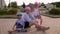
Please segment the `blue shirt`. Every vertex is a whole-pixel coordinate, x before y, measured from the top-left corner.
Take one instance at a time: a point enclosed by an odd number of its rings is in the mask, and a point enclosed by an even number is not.
[[[31,19],[31,15],[30,17],[26,12],[24,15],[25,16],[23,16],[25,21],[32,22],[34,20]]]
[[[22,25],[26,24],[24,23],[25,21],[22,17],[21,19],[17,19],[16,23],[18,23]]]

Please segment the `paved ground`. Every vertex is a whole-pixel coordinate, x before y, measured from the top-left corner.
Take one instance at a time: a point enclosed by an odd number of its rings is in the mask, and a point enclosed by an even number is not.
[[[60,18],[51,18],[43,16],[42,16],[44,20],[43,21],[43,26],[49,26],[50,28],[50,29],[46,31],[46,33],[39,31],[37,31],[33,29],[33,31],[29,32],[26,33],[27,34],[60,34]],[[8,34],[8,30],[11,30],[12,27],[16,20],[17,19],[0,19],[0,34]],[[24,33],[22,33],[22,34],[26,34]]]

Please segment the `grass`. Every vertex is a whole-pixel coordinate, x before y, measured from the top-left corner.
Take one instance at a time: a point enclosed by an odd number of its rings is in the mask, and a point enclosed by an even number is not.
[[[17,16],[15,15],[0,15],[1,16]]]
[[[42,15],[54,18],[60,18],[60,15],[55,15],[47,13],[43,13]]]

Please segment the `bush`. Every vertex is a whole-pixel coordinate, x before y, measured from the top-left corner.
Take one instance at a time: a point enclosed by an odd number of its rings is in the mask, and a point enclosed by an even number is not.
[[[0,10],[0,15],[6,15],[7,13],[7,9],[3,8],[1,9]]]
[[[10,8],[8,11],[8,15],[15,15],[17,13],[18,9],[16,8]]]
[[[0,15],[15,15],[17,13],[18,9],[16,8],[0,8]]]
[[[60,8],[53,8],[50,12],[49,10],[49,14],[58,15],[60,15]]]

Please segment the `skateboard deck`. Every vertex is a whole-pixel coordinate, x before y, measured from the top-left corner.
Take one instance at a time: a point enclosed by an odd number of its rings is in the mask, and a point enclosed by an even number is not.
[[[16,34],[25,33],[30,31],[30,29],[26,30],[27,29],[23,30],[18,29],[18,31],[8,31],[9,34]]]
[[[13,33],[13,31],[9,31],[9,34],[46,34],[46,32],[34,30],[34,31],[22,32],[18,32],[14,31]]]

